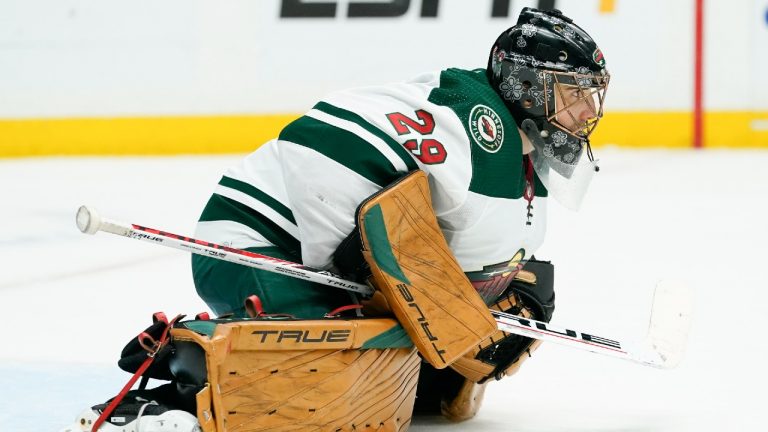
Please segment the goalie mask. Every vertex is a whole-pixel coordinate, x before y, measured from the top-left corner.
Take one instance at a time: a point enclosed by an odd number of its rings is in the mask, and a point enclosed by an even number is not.
[[[493,46],[486,71],[489,81],[511,112],[518,126],[533,144],[534,150],[530,156],[537,174],[552,196],[568,208],[578,208],[594,173],[598,168],[592,155],[589,139],[603,114],[603,103],[609,79],[602,53],[590,36],[559,11],[543,11],[525,7],[519,17],[517,24],[501,34]]]

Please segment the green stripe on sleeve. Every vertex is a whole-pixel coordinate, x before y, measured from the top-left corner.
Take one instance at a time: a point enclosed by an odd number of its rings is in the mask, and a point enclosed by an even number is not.
[[[239,191],[246,194],[273,209],[279,214],[294,224],[296,224],[292,211],[287,207],[278,201],[254,186],[249,184],[229,177],[223,176],[219,184]]]
[[[223,196],[214,193],[209,200],[200,217],[200,222],[217,221],[231,221],[242,224],[256,231],[261,234],[271,243],[289,253],[300,261],[301,253],[301,248],[298,240],[264,215],[243,204]]]
[[[418,166],[411,156],[409,152],[404,149],[399,143],[380,129],[372,124],[356,113],[346,110],[324,102],[319,102],[313,108],[328,114],[354,123],[360,126],[386,143],[400,158],[410,171],[418,169]]]
[[[389,160],[373,145],[352,133],[307,116],[303,116],[285,127],[278,138],[282,141],[286,141],[312,149],[376,184],[383,187],[391,183],[401,176]]]

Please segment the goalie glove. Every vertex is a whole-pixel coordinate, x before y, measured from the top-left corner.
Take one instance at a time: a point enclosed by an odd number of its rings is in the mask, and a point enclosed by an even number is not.
[[[526,359],[541,345],[540,341],[498,330],[450,366],[470,381],[481,384],[492,378],[497,380],[515,373]],[[554,266],[549,262],[530,259],[515,277],[506,290],[490,308],[493,309],[545,322],[550,320],[554,311],[554,293],[553,284]]]

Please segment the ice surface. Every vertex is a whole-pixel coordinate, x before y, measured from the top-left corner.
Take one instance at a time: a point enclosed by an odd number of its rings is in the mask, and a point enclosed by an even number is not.
[[[610,337],[630,339],[644,337],[655,283],[664,277],[686,280],[695,288],[696,302],[687,354],[677,369],[664,371],[550,344],[542,347],[517,375],[490,385],[480,414],[469,423],[451,424],[437,418],[417,419],[410,430],[525,431],[708,431],[765,430],[764,394],[768,379],[765,365],[768,345],[760,330],[768,328],[768,293],[763,279],[768,238],[768,151],[635,151],[604,148],[597,151],[601,167],[579,213],[571,213],[552,202],[547,240],[536,256],[553,260],[557,267],[557,309],[553,322]],[[191,236],[195,221],[224,169],[239,157],[206,156],[158,158],[57,158],[0,160],[0,298],[3,341],[0,346],[0,431],[25,432],[55,431],[73,420],[82,408],[112,397],[130,376],[113,365],[124,343],[147,325],[153,312],[193,314],[207,309],[194,293],[186,253],[102,233],[88,237],[75,227],[75,212],[81,204],[94,205],[104,216]]]

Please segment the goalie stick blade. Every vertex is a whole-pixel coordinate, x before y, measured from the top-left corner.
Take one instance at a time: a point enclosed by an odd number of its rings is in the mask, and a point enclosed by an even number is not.
[[[616,340],[551,324],[496,311],[490,311],[497,321],[499,329],[503,331],[572,347],[596,353],[610,356],[653,367],[667,369],[675,367],[681,359],[684,351],[690,322],[692,297],[691,292],[685,284],[662,280],[657,286],[654,293],[654,299],[649,332],[644,341],[632,343]]]
[[[664,280],[658,283],[655,291],[646,344],[661,358],[663,368],[672,368],[678,365],[682,359],[687,343],[688,335],[690,328],[693,309],[693,291],[689,285],[680,281]]]

